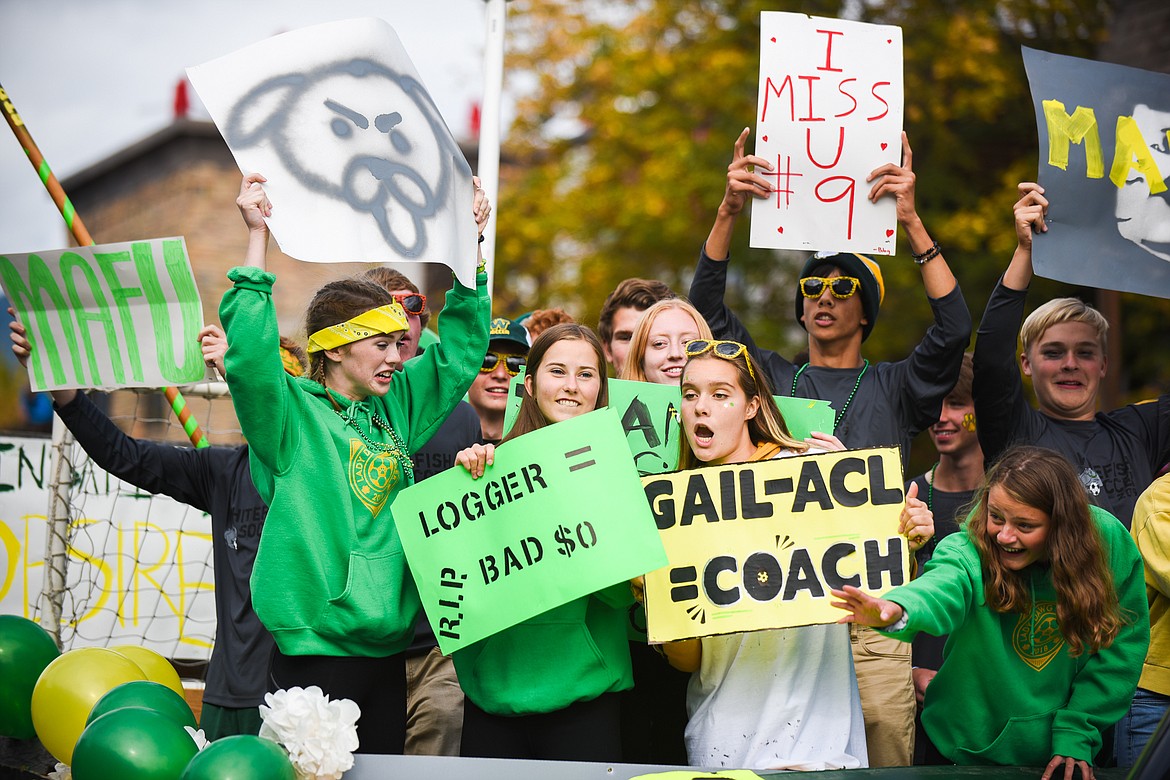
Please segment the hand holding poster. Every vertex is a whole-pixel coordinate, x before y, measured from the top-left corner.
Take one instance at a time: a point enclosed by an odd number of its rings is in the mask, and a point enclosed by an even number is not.
[[[838,622],[842,611],[831,606],[830,590],[850,584],[877,595],[908,581],[909,549],[897,530],[904,501],[899,451],[894,448],[836,452],[778,459],[725,467],[709,467],[642,479],[671,564],[646,575],[646,601],[649,642],[656,643],[716,634]]]
[[[496,449],[494,463],[476,480],[460,465],[404,490],[395,500],[393,514],[424,607],[445,655],[548,610],[664,565],[667,561],[615,412],[608,407],[534,431]]]
[[[473,287],[477,254],[471,170],[393,29],[381,19],[365,18],[323,24],[275,36],[187,71],[242,171],[265,175],[265,191],[274,208],[268,223],[283,252],[301,260],[313,262],[378,262],[425,261],[446,263],[465,286]]]
[[[32,349],[28,371],[33,392],[73,388],[155,387],[188,384],[202,380],[206,371],[197,337],[202,327],[202,308],[183,238],[169,238],[0,256],[0,282],[26,330]]]
[[[681,392],[679,386],[647,382],[611,379],[609,383],[609,407],[617,411],[637,468],[642,476],[673,471],[677,468],[680,447],[681,427],[679,415]],[[828,401],[791,397],[773,396],[793,436],[798,439],[808,438],[812,431],[830,432],[833,428],[834,413]],[[503,431],[509,431],[518,413],[523,394],[524,368],[511,381]]]
[[[1170,298],[1170,201],[1167,197],[1170,164],[1170,76],[1023,48],[1023,57],[1030,84],[1038,128],[1040,157],[1038,179],[1049,202],[1048,231],[1037,236],[1033,244],[1033,266],[1036,274],[1070,283]]]
[[[750,242],[751,247],[893,254],[895,243],[895,205],[892,198],[869,202],[867,175],[882,164],[900,162],[903,109],[902,41],[901,28],[810,16],[796,13],[765,12],[761,14],[761,46],[755,153],[773,165],[770,171],[757,166],[756,172],[774,181],[774,192],[768,199],[753,199]]]

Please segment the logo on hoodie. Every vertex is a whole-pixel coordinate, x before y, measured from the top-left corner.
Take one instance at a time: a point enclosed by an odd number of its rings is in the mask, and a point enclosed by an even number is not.
[[[1013,648],[1022,660],[1037,671],[1043,670],[1059,652],[1065,643],[1058,621],[1055,602],[1043,601],[1035,604],[1030,613],[1020,615],[1012,635]]]
[[[354,493],[376,518],[384,506],[388,497],[402,480],[401,468],[396,458],[390,453],[379,453],[371,452],[360,439],[350,439],[349,484]]]

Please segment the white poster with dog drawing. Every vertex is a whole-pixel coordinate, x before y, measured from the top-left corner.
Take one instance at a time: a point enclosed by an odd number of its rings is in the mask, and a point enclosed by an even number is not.
[[[382,262],[423,261],[446,263],[465,286],[474,286],[477,232],[472,209],[474,190],[469,166],[394,30],[383,19],[363,18],[323,24],[278,35],[212,61],[187,69],[188,75],[243,172],[258,172],[267,178],[264,188],[274,208],[267,222],[282,251],[297,259],[313,262]]]

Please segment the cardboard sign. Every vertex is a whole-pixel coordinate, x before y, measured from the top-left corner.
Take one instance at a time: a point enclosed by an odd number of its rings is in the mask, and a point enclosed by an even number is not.
[[[646,575],[646,605],[650,643],[727,633],[837,622],[843,613],[830,605],[830,590],[849,584],[877,594],[908,581],[909,547],[897,531],[904,499],[899,451],[891,447],[784,458],[728,467],[711,467],[643,478],[645,491],[670,561],[669,566]]]
[[[1033,267],[1037,275],[1081,285],[1170,298],[1170,203],[1167,180],[1170,175],[1170,75],[1026,49],[1022,49],[1037,120],[1040,153],[1038,179],[1049,201],[1048,232],[1037,235],[1033,245]]]
[[[69,498],[72,509],[66,549],[68,586],[63,600],[60,633],[64,649],[130,644],[145,646],[169,658],[208,660],[216,632],[211,521],[205,513],[163,495],[149,495],[105,472],[86,457],[74,462],[79,464]],[[52,474],[52,443],[46,438],[0,436],[0,593],[0,612],[36,620],[40,617],[38,605],[46,573],[45,556],[48,525],[46,518]]]
[[[531,432],[495,449],[494,463],[476,480],[460,465],[404,490],[395,500],[392,512],[425,609],[445,655],[548,610],[664,565],[666,559],[616,413],[608,407]]]
[[[767,200],[752,198],[751,247],[857,252],[890,255],[894,253],[896,222],[894,199],[884,197],[875,204],[868,201],[868,174],[884,163],[900,163],[903,114],[902,35],[899,27],[807,16],[799,13],[765,12],[761,14],[761,45],[755,153],[773,164],[774,170],[756,169],[773,182],[775,191]]]
[[[641,476],[671,472],[677,468],[682,434],[680,421],[681,391],[678,386],[624,380],[610,379],[609,384],[609,407],[617,411],[636,465]],[[828,401],[791,397],[773,396],[793,436],[798,439],[807,438],[812,431],[832,432],[834,413]],[[508,432],[514,422],[524,395],[524,368],[512,381],[505,415],[504,432]]]
[[[313,262],[440,262],[450,266],[464,286],[474,287],[477,251],[471,170],[394,30],[382,19],[364,18],[322,24],[276,36],[186,71],[243,172],[259,172],[267,178],[264,188],[274,208],[268,223],[283,252],[298,259]]]
[[[188,384],[203,380],[206,370],[197,337],[203,325],[202,308],[184,241],[179,237],[0,256],[0,283],[26,330],[32,349],[28,372],[33,391],[81,388],[155,387]]]

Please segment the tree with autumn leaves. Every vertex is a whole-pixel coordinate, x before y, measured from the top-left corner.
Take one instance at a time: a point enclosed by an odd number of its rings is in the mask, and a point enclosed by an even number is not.
[[[595,323],[602,302],[619,280],[631,276],[655,277],[685,293],[702,243],[721,198],[735,139],[744,126],[755,127],[760,12],[785,10],[901,26],[903,30],[905,71],[905,126],[914,150],[918,209],[932,235],[943,245],[976,319],[1015,245],[1012,215],[1016,182],[1036,178],[1037,134],[1020,45],[1091,59],[1106,34],[1111,6],[1102,0],[875,0],[783,2],[751,0],[655,0],[579,3],[568,0],[515,0],[509,4],[508,87],[522,96],[504,147],[501,200],[509,217],[500,223],[496,265],[497,311],[521,311],[540,306],[562,306],[587,323]],[[805,254],[749,249],[746,225],[735,235],[728,299],[760,342],[793,356],[806,340],[792,316],[792,291]],[[904,242],[897,256],[881,260],[887,288],[883,321],[865,345],[870,360],[898,359],[910,351],[932,319]],[[1152,360],[1137,349],[1112,363],[1136,397],[1170,386],[1165,359]],[[1141,331],[1168,321],[1168,302],[1124,295],[1126,344],[1148,343]],[[1032,299],[1076,293],[1092,299],[1096,293],[1037,278]]]

